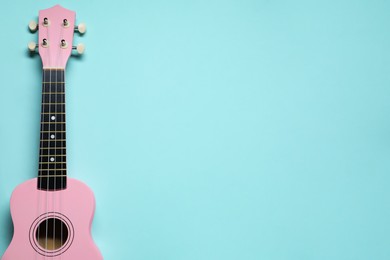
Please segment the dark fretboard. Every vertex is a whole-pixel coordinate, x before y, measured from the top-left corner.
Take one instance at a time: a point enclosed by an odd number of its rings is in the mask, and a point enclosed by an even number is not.
[[[39,169],[38,171],[38,189],[43,190],[52,191],[65,189],[67,184],[66,155],[66,146],[65,101],[65,86],[64,69],[43,69],[42,97],[41,116],[40,141]]]

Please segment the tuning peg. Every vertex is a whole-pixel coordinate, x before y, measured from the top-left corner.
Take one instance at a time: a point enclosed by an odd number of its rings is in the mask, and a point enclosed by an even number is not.
[[[86,27],[85,23],[81,23],[77,26],[75,26],[75,31],[77,31],[81,34],[84,34],[86,31]]]
[[[38,29],[38,24],[33,20],[31,21],[30,21],[28,26],[31,32],[36,32]]]
[[[36,43],[34,42],[30,42],[28,45],[28,47],[29,51],[34,52],[35,52],[36,48],[38,47]]]
[[[85,49],[85,45],[81,43],[80,42],[77,46],[73,46],[72,49],[77,50],[77,52],[80,56],[81,55],[84,53]]]

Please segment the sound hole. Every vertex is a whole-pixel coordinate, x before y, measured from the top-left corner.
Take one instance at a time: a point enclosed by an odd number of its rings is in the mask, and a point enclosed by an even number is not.
[[[68,238],[68,228],[64,222],[57,218],[48,218],[41,222],[38,227],[36,231],[36,238],[39,244],[43,249],[48,250],[55,250],[61,248],[66,242]]]

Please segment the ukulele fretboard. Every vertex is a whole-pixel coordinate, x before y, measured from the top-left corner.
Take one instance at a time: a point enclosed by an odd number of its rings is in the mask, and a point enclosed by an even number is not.
[[[66,131],[65,108],[65,88],[64,69],[44,69],[43,72],[42,95],[41,116],[40,143],[39,167],[38,174],[38,189],[52,191],[65,189],[67,181],[66,160]]]

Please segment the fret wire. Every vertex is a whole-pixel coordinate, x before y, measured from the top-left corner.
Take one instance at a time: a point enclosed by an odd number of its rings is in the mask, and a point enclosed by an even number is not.
[[[39,171],[66,171],[66,169],[39,169]]]
[[[68,175],[64,174],[57,174],[59,175],[53,174],[41,174],[37,176],[40,177],[47,177],[45,176],[49,177],[52,176],[55,177],[53,176],[61,177],[65,177]]]
[[[40,147],[40,149],[66,149],[66,147]]]
[[[65,84],[65,82],[60,82],[55,81],[51,82],[41,82],[44,84]]]
[[[64,157],[60,160],[62,160],[66,161],[66,153],[62,154],[40,154],[40,159],[48,159],[50,157]]]
[[[53,89],[54,87],[48,85],[44,85],[42,89],[42,92],[40,92],[44,95],[42,96],[49,94],[56,94],[61,95],[65,94],[66,90],[65,92],[65,87],[63,86],[59,86],[55,89]]]
[[[66,139],[41,139],[41,141],[66,141]]]
[[[42,105],[65,105],[65,103],[61,102],[57,103],[55,102],[52,102],[48,103],[42,103]]]
[[[38,178],[46,178],[44,177],[53,178],[57,177],[60,178],[65,178],[66,180],[66,175],[41,175],[43,176],[38,176]],[[45,188],[44,190],[46,190]]]
[[[54,131],[39,131],[42,133],[49,133],[53,132],[62,133],[66,133],[66,131],[56,131],[52,130]]]
[[[62,174],[60,175],[41,175],[37,177],[39,178],[54,177],[65,177],[67,176]]]
[[[47,154],[49,155],[40,155],[40,157],[66,157],[66,154],[60,155],[51,155]]]
[[[65,112],[43,112],[40,114],[65,114]]]
[[[67,162],[65,162],[39,162],[39,164],[63,164]]]
[[[45,160],[50,158],[48,157],[55,157],[59,159],[61,158],[62,160],[66,160],[66,153],[56,154],[58,155],[54,154],[47,153],[44,153],[40,154],[40,159]]]
[[[37,176],[40,177],[67,177],[67,175],[39,175],[41,176]]]

